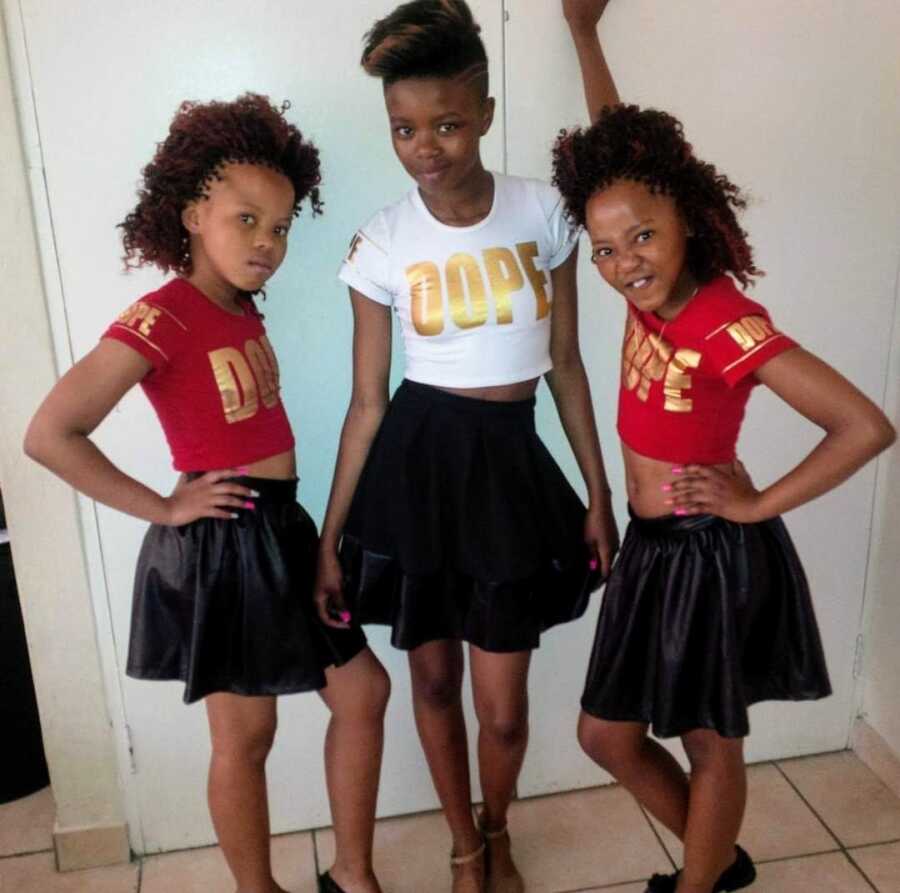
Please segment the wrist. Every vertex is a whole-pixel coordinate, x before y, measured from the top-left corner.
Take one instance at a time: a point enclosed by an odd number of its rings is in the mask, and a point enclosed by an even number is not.
[[[590,492],[588,506],[589,510],[600,509],[605,510],[611,507],[611,491],[609,487],[605,485]]]
[[[170,527],[173,523],[173,518],[174,508],[171,496],[164,496],[156,494],[156,503],[148,519],[151,523]]]

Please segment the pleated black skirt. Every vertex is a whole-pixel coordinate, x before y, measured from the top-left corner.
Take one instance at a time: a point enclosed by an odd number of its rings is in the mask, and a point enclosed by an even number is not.
[[[134,678],[180,680],[185,683],[184,701],[189,704],[215,691],[247,695],[277,695],[321,689],[326,685],[324,668],[347,662],[366,646],[363,631],[332,629],[319,622],[312,597],[316,568],[318,538],[314,522],[295,500],[297,482],[241,477],[235,481],[260,492],[254,510],[239,510],[236,520],[202,519],[180,527],[152,525],[146,533],[137,565],[127,671]]]
[[[711,515],[680,518],[641,519],[633,516],[604,594],[582,702],[584,711],[602,719],[648,723],[658,737],[672,737],[697,728],[713,729],[725,737],[745,737],[749,732],[747,706],[763,700],[814,700],[832,693],[805,573],[781,518],[754,524],[736,524]]]
[[[348,514],[340,550],[345,576],[345,594],[356,621],[390,625],[393,645],[408,650],[433,640],[457,638],[490,652],[510,652],[537,648],[542,631],[582,615],[599,580],[598,571],[591,571],[583,532],[586,509],[535,432],[534,399],[512,402],[485,401],[452,394],[427,385],[404,381],[394,396],[370,451]]]

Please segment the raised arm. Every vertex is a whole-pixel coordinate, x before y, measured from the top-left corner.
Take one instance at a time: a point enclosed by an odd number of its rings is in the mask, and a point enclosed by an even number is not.
[[[728,475],[711,467],[687,466],[672,485],[672,508],[685,514],[709,512],[737,522],[754,522],[773,517],[808,502],[839,485],[894,441],[896,432],[881,410],[840,374],[814,355],[798,347],[770,360],[757,370],[756,377],[799,413],[824,430],[825,435],[816,447],[792,470],[762,491],[757,491],[744,475]]]
[[[580,352],[578,336],[576,274],[577,248],[565,262],[551,271],[554,299],[551,321],[551,354],[553,367],[546,377],[564,429],[587,487],[589,504],[585,528],[585,538],[605,577],[609,572],[619,541],[593,410],[590,390]]]
[[[237,474],[235,470],[212,472],[188,484],[180,485],[170,497],[164,497],[118,469],[90,439],[90,435],[130,389],[147,375],[151,368],[147,360],[130,347],[106,338],[61,378],[39,408],[28,428],[24,444],[25,453],[84,494],[113,508],[154,523],[180,525],[204,517],[231,518],[233,509],[244,505],[251,493],[250,489],[224,480]]]
[[[592,123],[597,120],[603,107],[617,105],[621,101],[600,43],[597,31],[597,25],[610,0],[562,0],[562,9],[568,24],[579,61],[588,111]]]
[[[331,491],[321,534],[318,576],[315,596],[320,617],[328,625],[340,628],[350,626],[342,596],[342,573],[338,558],[338,546],[352,499],[370,448],[388,406],[391,345],[391,317],[390,308],[373,301],[351,287],[350,292],[354,317],[353,360],[353,385],[350,403],[342,430]]]

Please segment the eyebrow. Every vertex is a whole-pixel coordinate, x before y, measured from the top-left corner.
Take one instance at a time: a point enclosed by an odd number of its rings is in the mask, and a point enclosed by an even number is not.
[[[629,234],[650,224],[654,223],[654,218],[647,218],[630,227],[626,230],[626,234]],[[600,238],[602,239],[591,240],[591,244],[594,245],[601,243],[608,242],[609,240]]]

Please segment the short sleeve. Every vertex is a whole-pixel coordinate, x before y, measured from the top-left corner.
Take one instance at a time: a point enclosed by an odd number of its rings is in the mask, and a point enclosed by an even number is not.
[[[745,306],[732,316],[731,320],[719,325],[706,335],[706,348],[704,352],[715,371],[732,387],[754,372],[771,359],[788,350],[798,346],[796,342],[776,329],[765,309],[760,305],[745,299]]]
[[[563,200],[557,189],[545,183],[540,183],[540,200],[547,224],[549,245],[549,253],[548,268],[552,270],[566,261],[576,246],[580,236],[581,229],[570,221],[566,214]]]
[[[376,302],[389,306],[393,304],[394,297],[390,287],[389,266],[389,234],[382,214],[379,214],[354,234],[346,256],[338,272],[338,279]]]
[[[116,340],[132,348],[149,361],[155,371],[161,370],[172,361],[185,339],[187,327],[168,309],[147,299],[141,299],[133,304],[126,310],[111,324],[102,337]]]

